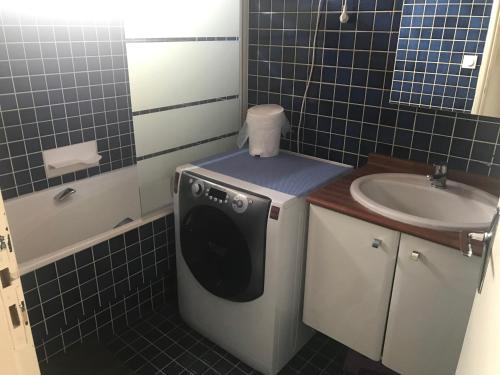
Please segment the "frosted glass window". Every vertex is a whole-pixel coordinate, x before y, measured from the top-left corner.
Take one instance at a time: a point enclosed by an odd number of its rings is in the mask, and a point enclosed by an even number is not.
[[[233,132],[238,131],[240,127],[240,102],[238,98],[233,100],[217,102],[160,112],[135,116],[133,117],[136,149],[137,156],[142,156],[197,142]]]
[[[239,36],[240,32],[239,26],[240,22],[240,1],[234,0],[180,0],[176,1],[164,1],[145,6],[141,1],[131,5],[125,21],[125,38],[156,38],[179,37],[232,37]]]
[[[132,111],[137,111],[156,108],[238,94],[240,82],[239,41],[205,41],[203,42],[169,42],[127,43],[127,49],[132,106]]]
[[[138,162],[139,179],[142,211],[143,215],[172,203],[173,199],[173,193],[171,187],[172,179],[176,167],[208,156],[232,150],[236,148],[236,136],[230,137],[196,146]]]

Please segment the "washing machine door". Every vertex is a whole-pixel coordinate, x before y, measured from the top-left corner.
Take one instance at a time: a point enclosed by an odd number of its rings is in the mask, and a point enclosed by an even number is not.
[[[264,286],[265,251],[266,241],[267,215],[270,202],[254,198],[252,206],[243,214],[235,213],[230,204],[222,205],[208,201],[206,197],[195,199],[189,197],[181,200],[181,226],[180,230],[181,250],[182,257],[195,278],[206,290],[219,297],[233,301],[241,302],[254,300],[263,294]],[[190,189],[182,189],[189,194]]]
[[[241,300],[250,283],[252,268],[252,262],[247,242],[238,228],[228,215],[215,207],[205,206],[199,206],[192,209],[185,218],[182,228],[181,239],[183,256],[191,271],[200,284],[212,293],[225,299]],[[207,225],[207,223],[216,223],[216,225]]]

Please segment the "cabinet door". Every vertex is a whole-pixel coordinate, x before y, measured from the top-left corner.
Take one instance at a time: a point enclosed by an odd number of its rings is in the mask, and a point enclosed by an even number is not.
[[[304,318],[305,323],[364,355],[374,360],[380,360],[386,322],[400,233],[319,207],[312,205],[310,209],[304,307]],[[373,240],[380,240],[377,248]]]
[[[405,375],[451,375],[455,373],[479,276],[480,257],[465,258],[460,251],[407,235],[403,234],[401,238],[399,254],[396,270],[383,355],[383,363],[388,367]]]
[[[24,298],[17,261],[11,238],[3,201],[0,195],[0,373],[8,375],[39,375],[40,373]]]

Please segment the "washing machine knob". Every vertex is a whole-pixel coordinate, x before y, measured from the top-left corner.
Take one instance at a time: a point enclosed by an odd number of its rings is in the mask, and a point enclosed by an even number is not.
[[[238,213],[242,213],[245,212],[248,207],[248,200],[246,196],[239,194],[233,198],[232,203],[232,207],[234,211]]]
[[[191,186],[191,190],[193,195],[197,197],[201,196],[202,195],[204,190],[204,186],[203,182],[198,180],[199,181],[195,181]]]

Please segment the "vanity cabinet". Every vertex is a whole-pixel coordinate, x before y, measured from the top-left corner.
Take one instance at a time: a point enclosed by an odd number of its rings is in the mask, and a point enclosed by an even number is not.
[[[476,256],[464,257],[460,251],[332,211],[312,204],[310,209],[303,319],[306,324],[373,360],[380,361],[389,368],[405,375],[453,375],[457,365],[479,279],[482,259]]]
[[[400,234],[395,231],[341,214],[311,204],[310,210],[303,320],[306,324],[374,360],[381,360],[382,347]]]
[[[481,258],[474,256],[470,258],[464,257],[460,251],[402,233],[399,248],[399,252],[390,307],[382,363],[388,367],[402,374],[409,375],[435,374],[443,375],[454,374],[458,361],[479,277]]]

